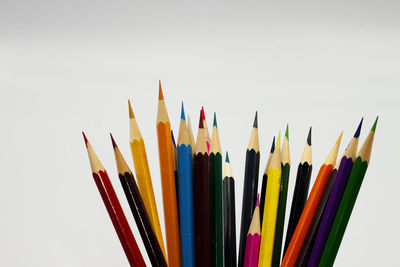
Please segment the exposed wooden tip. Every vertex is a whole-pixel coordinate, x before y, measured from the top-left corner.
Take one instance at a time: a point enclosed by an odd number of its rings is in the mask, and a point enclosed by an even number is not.
[[[162,91],[161,80],[159,80],[159,98],[157,99],[162,100],[164,100],[163,92]]]
[[[113,137],[110,132],[110,134],[114,151],[115,158],[117,166],[117,170],[119,174],[123,174],[127,172],[133,175],[130,169],[116,143]]]
[[[129,112],[129,118],[135,118],[132,108],[130,101],[131,100],[128,100]]]
[[[254,210],[248,233],[253,235],[257,233],[258,234],[260,234],[260,228],[261,230],[260,223],[260,209],[259,205],[256,205]]]
[[[344,131],[342,131],[334,145],[325,161],[324,162],[325,165],[331,165],[335,166],[335,165],[337,158],[339,147],[340,145],[343,132]]]

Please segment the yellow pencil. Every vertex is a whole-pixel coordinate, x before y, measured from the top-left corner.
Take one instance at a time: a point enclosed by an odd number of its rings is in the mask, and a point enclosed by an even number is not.
[[[138,183],[139,190],[143,200],[146,210],[160,246],[166,260],[167,258],[164,243],[159,220],[158,214],[149,168],[146,152],[144,141],[135,118],[131,105],[130,101],[128,100],[129,109],[130,127],[130,146],[136,174],[136,178]]]
[[[260,249],[259,256],[258,267],[270,267],[272,261],[276,223],[277,213],[279,198],[280,187],[281,173],[281,163],[280,140],[280,131],[279,133],[276,148],[273,156],[271,162],[268,172],[268,177],[266,194],[265,199],[265,205],[263,217]]]

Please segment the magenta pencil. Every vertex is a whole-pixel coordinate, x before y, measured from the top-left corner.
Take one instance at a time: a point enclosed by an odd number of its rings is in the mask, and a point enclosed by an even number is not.
[[[244,267],[257,267],[258,265],[259,250],[261,238],[260,229],[260,219],[259,200],[259,196],[258,194],[257,200],[249,230],[246,241],[245,257],[244,262]]]

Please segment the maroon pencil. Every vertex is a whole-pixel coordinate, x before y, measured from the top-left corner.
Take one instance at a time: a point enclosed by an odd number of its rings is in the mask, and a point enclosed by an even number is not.
[[[99,191],[107,210],[118,236],[127,258],[131,266],[146,267],[146,266],[126,218],[106,171],[93,150],[84,133],[82,131],[87,149],[93,176],[94,179]]]

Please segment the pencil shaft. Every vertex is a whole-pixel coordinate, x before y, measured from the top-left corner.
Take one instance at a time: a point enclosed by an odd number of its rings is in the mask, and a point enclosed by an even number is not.
[[[133,176],[132,174],[127,172],[123,174],[119,174],[119,178],[131,210],[148,255],[152,266],[167,266],[164,256],[146,211],[144,204]]]
[[[158,241],[163,252],[165,259],[166,255],[163,238],[157,209],[149,167],[148,162],[144,141],[143,139],[137,140],[135,139],[130,142],[131,152],[134,164],[137,182],[145,207]]]
[[[282,175],[280,187],[279,199],[277,215],[275,235],[272,262],[271,266],[276,267],[280,266],[280,260],[281,256],[282,244],[284,226],[286,207],[287,197],[289,178],[290,168],[290,164],[286,163],[284,166],[282,163]]]
[[[174,171],[174,161],[172,152],[171,131],[169,120],[168,122],[159,122],[157,125],[158,145],[159,149],[160,169],[162,186],[164,209],[164,215],[166,235],[168,255],[168,265],[180,267],[180,250],[179,227],[178,211],[176,197],[176,189]]]
[[[246,151],[246,159],[245,168],[244,183],[243,192],[242,207],[241,224],[240,231],[239,254],[238,266],[241,267],[244,265],[244,260],[246,243],[247,235],[251,221],[252,216],[256,203],[257,198],[258,180],[260,153],[252,149]]]
[[[179,197],[180,231],[181,250],[182,260],[182,266],[187,267],[195,266],[195,245],[194,240],[195,236],[194,225],[193,182],[192,153],[192,146],[183,144],[178,146],[177,153],[178,151],[178,188],[180,199]]]
[[[195,240],[196,262],[196,266],[210,266],[210,190],[209,167],[209,158],[208,154],[196,153],[194,160],[194,199],[195,221]]]
[[[286,237],[284,252],[284,255],[289,244],[302,212],[307,200],[307,198],[312,169],[312,165],[307,162],[303,162],[305,163],[300,163],[298,167],[295,188],[293,196],[289,220]]]
[[[346,229],[360,189],[367,169],[368,165],[367,161],[363,161],[361,157],[357,157],[354,164],[341,201],[334,221],[329,235],[320,261],[319,266],[333,266],[337,253]]]
[[[223,217],[224,225],[223,229],[224,233],[224,267],[237,267],[236,256],[236,230],[235,223],[236,219],[235,214],[235,190],[234,179],[231,177],[225,177],[223,181],[223,203],[224,215]]]
[[[113,224],[128,260],[131,266],[145,267],[146,266],[136,242],[117,197],[106,171],[100,171],[97,173],[93,173],[93,177],[97,186],[99,191]]]
[[[260,234],[256,233],[254,234],[248,234],[246,242],[246,249],[245,254],[244,267],[257,267],[258,263],[259,250],[261,237],[260,238]]]
[[[211,250],[211,266],[223,266],[223,250],[222,209],[222,156],[219,152],[215,153],[211,152],[209,157],[210,165],[210,226],[211,242],[210,246]]]
[[[353,164],[352,158],[348,158],[344,156],[341,161],[335,181],[332,188],[324,211],[321,220],[317,235],[314,243],[308,263],[308,267],[317,266],[319,261],[332,225],[334,219],[348,179],[352,168]]]
[[[264,173],[262,177],[262,185],[261,189],[260,204],[260,222],[262,228],[263,214],[265,203],[265,197],[267,185],[268,175],[267,173]]]

